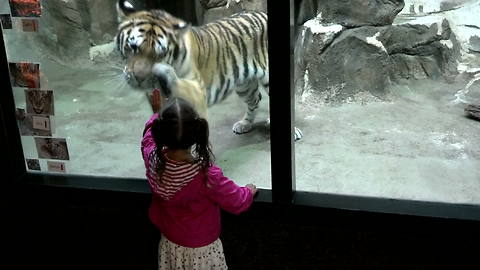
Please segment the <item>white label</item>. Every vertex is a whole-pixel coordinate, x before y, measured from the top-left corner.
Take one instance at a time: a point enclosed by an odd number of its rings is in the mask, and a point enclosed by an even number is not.
[[[50,121],[49,117],[36,116],[32,116],[33,127],[34,129],[50,131],[51,130],[50,125]]]
[[[59,172],[64,173],[66,172],[65,163],[63,162],[61,162],[47,161],[48,171],[53,172]]]

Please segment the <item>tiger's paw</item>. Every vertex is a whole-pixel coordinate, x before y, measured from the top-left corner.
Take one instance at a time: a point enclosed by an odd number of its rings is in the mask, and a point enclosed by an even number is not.
[[[295,129],[294,140],[297,141],[303,138],[303,133],[299,128],[295,127]]]
[[[157,79],[159,83],[164,95],[167,97],[171,96],[173,91],[175,91],[175,87],[177,83],[177,76],[173,67],[169,65],[161,63],[155,63],[152,68],[152,72]]]
[[[241,120],[237,122],[236,122],[233,127],[232,129],[235,134],[241,134],[249,132],[253,129],[253,124],[249,121],[245,120]]]

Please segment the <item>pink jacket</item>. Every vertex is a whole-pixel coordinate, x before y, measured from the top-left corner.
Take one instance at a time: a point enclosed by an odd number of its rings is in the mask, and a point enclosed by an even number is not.
[[[149,211],[150,220],[169,240],[179,245],[192,248],[208,245],[218,238],[221,230],[220,209],[236,214],[246,211],[250,206],[253,200],[253,195],[248,188],[238,186],[231,180],[224,176],[221,169],[215,165],[211,166],[206,174],[202,170],[189,182],[178,191],[168,200],[164,199],[159,192],[160,183],[158,177],[154,177],[149,173],[151,164],[152,153],[157,149],[151,133],[151,127],[154,120],[159,115],[155,114],[146,123],[141,145],[141,149],[147,172],[147,178],[152,191],[152,200]]]

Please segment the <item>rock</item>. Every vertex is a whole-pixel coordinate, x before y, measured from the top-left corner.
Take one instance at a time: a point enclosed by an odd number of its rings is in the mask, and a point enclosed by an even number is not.
[[[363,26],[378,26],[391,25],[396,16],[404,7],[404,0],[301,0],[296,6],[297,13],[296,16],[296,24],[300,25],[320,14],[323,22],[324,23],[340,24],[348,28]]]
[[[476,120],[480,121],[480,105],[470,104],[466,106],[464,110],[466,115],[471,118]]]
[[[389,91],[391,82],[399,82],[404,79],[446,78],[448,80],[457,75],[457,60],[460,55],[459,45],[446,19],[428,26],[424,25],[394,25],[377,27],[373,26],[367,26],[344,30],[341,25],[321,25],[319,17],[305,23],[300,34],[295,47],[295,60],[294,80],[296,93],[302,94],[306,91],[314,91],[330,101],[344,101],[355,96],[359,93],[368,93],[375,97],[380,99],[384,98]]]
[[[390,27],[384,28],[380,38],[385,46],[392,60],[391,79],[397,81],[404,79],[413,79],[438,78],[443,77],[450,81],[457,73],[457,60],[460,56],[460,46],[453,33],[447,20],[443,19],[441,21],[428,25],[412,25],[408,24],[398,25],[394,25]]]
[[[229,0],[199,0],[201,4],[204,9],[210,9],[212,8],[223,7],[227,5]]]
[[[319,1],[317,0],[302,0],[298,1],[294,1],[296,2],[295,11],[296,9],[295,21],[298,26],[302,25],[309,20],[315,18],[318,14],[318,7]]]
[[[267,11],[267,1],[263,0],[228,0],[226,4],[216,6],[212,4],[210,8],[204,8],[208,6],[202,4],[203,10],[197,10],[197,16],[202,16],[197,20],[202,24],[208,23],[216,20],[222,18],[244,11]],[[200,2],[205,2],[204,0]]]
[[[117,51],[116,48],[116,44],[113,40],[112,42],[104,44],[93,46],[89,48],[89,55],[90,60],[97,62],[105,62],[109,60],[112,56],[112,55],[119,56]]]
[[[471,1],[469,0],[442,0],[440,3],[440,11],[446,11],[458,8],[466,2]]]
[[[203,17],[201,21],[205,24],[211,22],[212,22],[221,18],[227,17],[242,11],[242,9],[241,5],[237,4],[231,4],[228,6],[220,7],[208,9],[203,12]]]
[[[322,54],[324,50],[340,33],[344,28],[340,25],[322,25],[318,19],[313,19],[308,21],[301,27],[301,31],[296,41],[294,52],[294,83],[296,92],[302,95],[305,85],[305,73],[308,59],[313,59]]]
[[[260,11],[267,12],[267,1],[265,0],[242,0],[243,8],[243,10]]]
[[[38,34],[29,37],[39,48],[45,56],[60,62],[71,64],[71,61],[84,60],[88,59],[90,46],[93,44],[104,44],[112,41],[116,33],[117,24],[115,6],[116,0],[95,1],[73,0],[68,1],[42,1],[42,15]]]
[[[469,51],[472,52],[476,53],[480,53],[480,37],[475,35],[473,36],[471,36],[469,40]]]
[[[368,93],[375,97],[382,99],[389,91],[391,84],[389,76],[389,72],[391,65],[389,56],[385,48],[378,40],[378,29],[374,27],[362,27],[358,28],[345,30],[326,47],[310,48],[306,52],[323,51],[320,55],[307,59],[304,91],[310,91],[313,89],[318,92],[323,98],[325,102],[338,102],[345,101],[361,93]],[[314,42],[310,46],[317,46]]]
[[[43,14],[38,38],[40,43],[44,44],[47,50],[51,50],[50,54],[68,59],[80,56],[88,55],[88,49],[90,45],[90,35],[88,31],[89,27],[90,21],[85,2],[79,1],[44,1],[42,10]]]
[[[296,40],[301,30],[301,26],[307,21],[316,17],[321,20],[323,24],[339,24],[347,28],[351,28],[363,26],[378,26],[391,25],[395,17],[404,7],[404,0],[301,0],[295,1],[296,7],[294,35]]]
[[[87,1],[87,8],[90,23],[86,26],[90,34],[90,39],[96,44],[102,44],[111,42],[116,34],[118,24],[117,19],[116,2],[119,0],[104,0],[100,1]]]

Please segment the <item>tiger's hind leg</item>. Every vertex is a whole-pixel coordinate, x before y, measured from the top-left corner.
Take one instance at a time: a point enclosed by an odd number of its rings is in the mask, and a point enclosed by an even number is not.
[[[253,80],[249,82],[236,88],[236,92],[239,97],[245,102],[247,106],[247,110],[243,118],[235,123],[232,129],[234,133],[239,134],[247,133],[253,129],[253,124],[256,114],[259,103],[262,97],[258,87],[258,80]]]
[[[260,80],[260,82],[263,88],[268,95],[269,95],[269,80],[268,71]],[[294,140],[297,141],[303,138],[303,133],[299,128],[295,127],[294,128]],[[270,126],[270,119],[269,117],[266,121],[266,126],[269,130]]]

